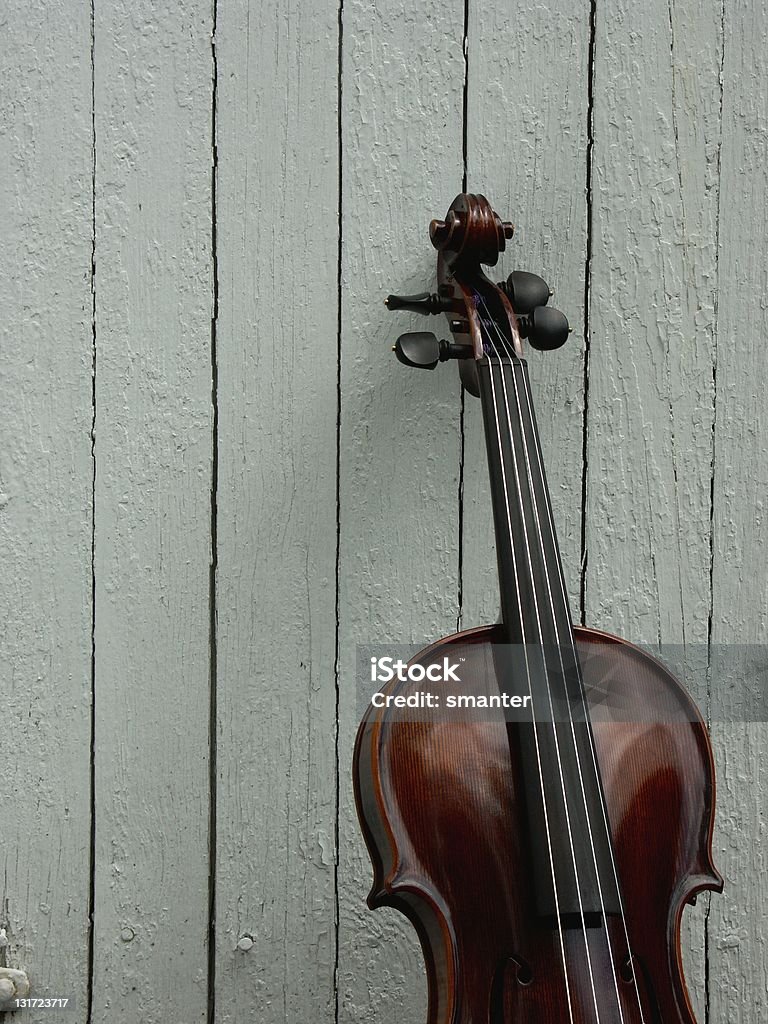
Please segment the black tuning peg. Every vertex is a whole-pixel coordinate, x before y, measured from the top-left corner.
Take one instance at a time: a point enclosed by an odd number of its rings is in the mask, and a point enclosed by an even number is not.
[[[415,295],[407,296],[388,295],[384,303],[390,311],[403,310],[418,313],[424,315],[434,315],[448,311],[451,307],[451,300],[436,293],[423,292]]]
[[[410,332],[400,336],[393,348],[398,360],[405,365],[416,368],[434,369],[439,362],[455,358],[461,359],[470,357],[472,353],[472,345],[463,345],[455,342],[439,341],[435,335],[429,332]]]
[[[413,332],[400,335],[394,347],[394,351],[399,361],[405,365],[416,368],[433,369],[437,366],[440,358],[440,344],[436,336],[429,332]]]
[[[562,312],[552,307],[539,306],[533,310],[530,315],[519,317],[519,323],[522,336],[527,338],[532,347],[538,350],[547,351],[561,347],[567,339],[570,332],[568,321]]]
[[[528,272],[520,271],[515,271],[510,274],[505,282],[500,282],[499,286],[507,295],[515,311],[519,315],[531,314],[535,309],[546,305],[552,293],[547,283],[539,276]]]

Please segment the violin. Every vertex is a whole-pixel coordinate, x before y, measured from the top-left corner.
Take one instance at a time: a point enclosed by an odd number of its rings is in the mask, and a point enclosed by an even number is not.
[[[653,656],[623,639],[572,623],[534,411],[523,341],[542,351],[558,348],[569,337],[566,316],[549,306],[550,289],[539,276],[518,271],[496,285],[481,267],[495,265],[513,231],[482,195],[460,194],[443,220],[432,220],[428,233],[437,252],[437,292],[387,299],[388,307],[447,317],[452,341],[424,332],[403,334],[394,348],[399,361],[412,368],[433,369],[441,362],[457,359],[463,385],[482,404],[497,555],[501,622],[443,637],[425,649],[369,704],[358,731],[353,766],[357,813],[375,872],[369,907],[394,906],[410,919],[421,940],[428,982],[428,1024],[696,1024],[682,968],[680,929],[684,906],[704,890],[722,891],[723,882],[711,859],[715,790],[711,744],[703,719],[681,683]],[[452,669],[424,705],[424,679],[440,664]]]

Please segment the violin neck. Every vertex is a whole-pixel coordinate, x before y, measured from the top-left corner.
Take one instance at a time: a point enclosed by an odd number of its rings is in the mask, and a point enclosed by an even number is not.
[[[573,630],[532,402],[526,361],[520,359],[503,363],[481,360],[477,367],[485,428],[495,529],[503,626],[509,642],[517,644],[571,645]]]
[[[524,685],[531,698],[534,727],[521,725],[518,738],[534,868],[537,907],[542,918],[560,917],[566,927],[598,926],[606,914],[618,914],[621,902],[608,832],[595,826],[603,820],[601,782],[592,750],[591,732],[532,404],[526,364],[522,359],[493,360],[480,360],[477,367],[486,433],[497,547],[503,624],[509,645],[523,645],[525,667],[499,657],[497,672],[500,689]],[[552,855],[555,867],[548,869],[548,854]],[[531,645],[541,650],[534,656]]]

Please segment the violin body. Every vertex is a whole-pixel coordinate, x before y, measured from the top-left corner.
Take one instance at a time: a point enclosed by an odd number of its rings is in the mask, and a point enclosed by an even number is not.
[[[416,926],[426,962],[429,991],[429,1024],[595,1024],[593,985],[610,992],[617,976],[622,1011],[599,1015],[603,1024],[695,1024],[681,967],[680,928],[683,907],[704,889],[722,890],[722,881],[710,859],[714,803],[714,770],[709,738],[701,717],[680,683],[657,661],[633,645],[601,632],[574,627],[622,889],[637,984],[632,977],[624,928],[619,918],[608,919],[609,943],[603,928],[564,932],[570,970],[570,1009],[560,974],[561,951],[557,932],[537,916],[533,903],[532,867],[514,723],[506,723],[503,711],[459,722],[454,713],[431,710],[428,716],[397,708],[370,709],[360,726],[355,752],[354,775],[358,812],[375,875],[368,906],[399,908]],[[504,640],[500,625],[454,634],[425,649],[414,662],[435,662],[445,655],[463,661],[462,691],[488,694],[498,688],[491,648]],[[397,694],[423,688],[423,683],[397,683]],[[621,709],[620,721],[599,713],[606,705]],[[590,973],[582,951],[586,935],[590,945]]]

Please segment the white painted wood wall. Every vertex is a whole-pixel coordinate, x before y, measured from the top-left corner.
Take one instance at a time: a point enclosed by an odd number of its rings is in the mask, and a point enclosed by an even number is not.
[[[768,626],[766,215],[768,201],[768,8],[751,0],[551,0],[549,4],[492,0],[332,0],[5,0],[2,13],[0,308],[0,872],[6,964],[28,970],[35,994],[73,998],[72,1024],[388,1023],[423,1020],[424,988],[414,933],[396,914],[364,910],[370,872],[353,813],[349,763],[355,724],[354,653],[358,641],[429,639],[497,616],[487,484],[477,404],[462,403],[453,367],[430,376],[406,372],[391,359],[390,342],[416,318],[385,316],[382,295],[431,285],[435,258],[424,230],[467,181],[520,226],[502,266],[544,272],[576,329],[566,351],[531,361],[552,491],[575,612],[589,623],[645,642],[765,643]],[[713,720],[720,793],[716,854],[728,888],[690,913],[685,942],[700,1024],[755,1024],[768,1018],[765,825],[767,728]],[[727,703],[704,671],[697,691],[703,704]],[[23,1011],[18,1020],[51,1022],[51,1011]]]

